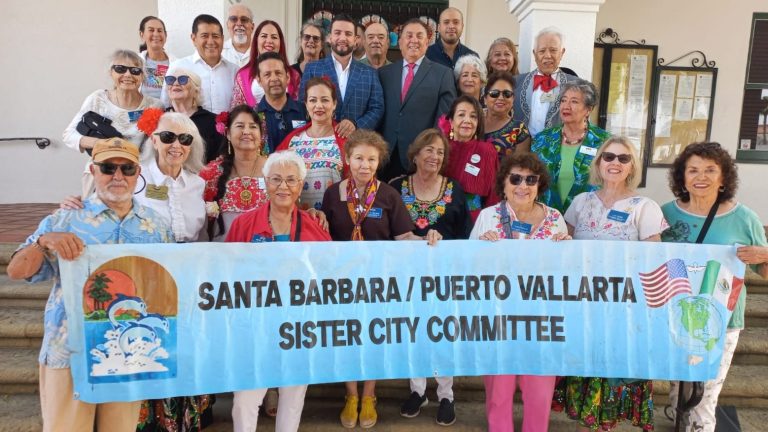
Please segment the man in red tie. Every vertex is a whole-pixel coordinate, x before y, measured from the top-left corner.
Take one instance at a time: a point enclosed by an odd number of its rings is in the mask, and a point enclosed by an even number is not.
[[[424,130],[435,126],[439,117],[447,112],[456,95],[456,89],[452,70],[426,57],[430,29],[417,17],[403,24],[398,41],[403,61],[397,61],[378,69],[379,76],[383,90],[385,111],[379,130],[389,145],[390,155],[389,162],[378,177],[383,180],[388,180],[406,173],[409,166],[407,151],[416,136]]]
[[[515,97],[513,108],[513,116],[526,124],[532,136],[546,129],[560,124],[560,118],[558,113],[560,101],[559,89],[562,84],[577,77],[564,73],[559,68],[560,62],[565,51],[562,33],[554,27],[548,27],[539,32],[536,38],[533,53],[537,67],[534,71],[516,76]]]

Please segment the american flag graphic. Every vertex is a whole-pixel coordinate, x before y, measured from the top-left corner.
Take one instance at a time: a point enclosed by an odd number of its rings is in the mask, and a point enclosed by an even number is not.
[[[648,307],[656,308],[664,305],[673,297],[679,294],[691,294],[692,290],[684,261],[680,259],[671,259],[656,269],[648,273],[640,273],[639,275]]]

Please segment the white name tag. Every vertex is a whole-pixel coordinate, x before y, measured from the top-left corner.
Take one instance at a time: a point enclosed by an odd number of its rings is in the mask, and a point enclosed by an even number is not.
[[[292,127],[295,129],[299,128],[305,125],[306,123],[306,121],[298,120],[292,120]]]
[[[543,93],[540,98],[541,103],[542,102],[551,103],[556,101],[557,100],[557,96],[554,91],[551,91],[547,93]]]
[[[594,148],[582,145],[579,150],[579,152],[595,157],[597,150],[597,148]]]
[[[464,171],[473,176],[477,176],[480,172],[480,168],[470,163],[466,163]]]
[[[264,178],[263,177],[259,177],[258,180],[259,189],[264,190],[266,190],[266,182]]]

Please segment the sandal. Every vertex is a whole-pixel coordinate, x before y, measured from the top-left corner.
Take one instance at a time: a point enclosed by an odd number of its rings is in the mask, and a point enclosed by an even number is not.
[[[269,388],[265,396],[264,405],[265,414],[270,417],[274,418],[277,414],[279,397],[277,389]]]

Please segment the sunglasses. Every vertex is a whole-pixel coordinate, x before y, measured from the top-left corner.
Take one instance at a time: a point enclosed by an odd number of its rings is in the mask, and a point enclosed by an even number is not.
[[[243,24],[248,24],[252,22],[252,19],[246,16],[239,16],[241,17],[235,16],[230,16],[229,15],[228,20],[233,23],[237,23],[239,21]]]
[[[107,175],[114,175],[119,167],[124,176],[134,176],[137,172],[138,165],[133,163],[125,164],[118,164],[103,162],[94,162],[93,164],[99,167],[100,173]]]
[[[540,175],[532,175],[524,176],[517,174],[509,174],[509,181],[512,185],[519,186],[524,180],[527,186],[534,186],[538,184],[539,179]]]
[[[514,94],[515,93],[511,90],[501,90],[496,89],[488,91],[487,95],[492,98],[498,98],[500,95],[507,99],[513,98]]]
[[[190,134],[184,133],[178,134],[168,131],[162,131],[153,134],[159,136],[161,142],[165,144],[173,144],[177,139],[181,145],[188,146],[192,144],[194,137]]]
[[[279,187],[284,182],[290,188],[296,187],[299,183],[299,179],[295,177],[290,177],[284,178],[277,176],[267,177],[266,179],[269,184],[275,187]]]
[[[189,82],[190,78],[189,76],[185,75],[181,75],[177,77],[171,75],[167,75],[164,79],[166,84],[169,86],[174,85],[177,81],[179,85],[185,85]]]
[[[123,65],[112,65],[111,68],[113,71],[120,75],[125,74],[126,71],[130,71],[130,75],[138,76],[142,74],[142,68],[140,67],[131,67]]]
[[[622,154],[618,155],[610,152],[603,152],[601,156],[605,162],[611,162],[618,158],[618,161],[623,164],[627,164],[631,162],[632,158],[630,154]]]
[[[310,40],[315,42],[319,42],[321,38],[320,36],[311,35],[307,34],[303,34],[302,38],[305,42],[309,42]]]

